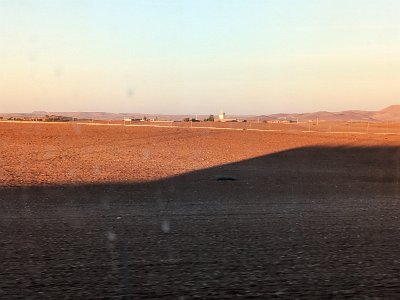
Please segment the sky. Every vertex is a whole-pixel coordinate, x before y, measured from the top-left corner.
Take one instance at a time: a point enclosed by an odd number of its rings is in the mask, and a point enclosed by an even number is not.
[[[216,114],[222,110],[229,114],[266,114],[283,112],[336,111],[351,109],[377,110],[389,105],[400,103],[400,1],[392,0],[175,0],[0,0],[0,112],[71,111],[133,112],[167,114]]]

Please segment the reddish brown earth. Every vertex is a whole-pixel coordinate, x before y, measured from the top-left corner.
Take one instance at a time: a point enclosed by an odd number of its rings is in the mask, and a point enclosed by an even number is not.
[[[100,298],[171,299],[247,299],[398,298],[400,293],[398,246],[400,242],[400,159],[399,136],[304,133],[286,133],[192,129],[97,126],[70,124],[22,124],[0,123],[1,142],[0,161],[0,299],[19,299],[67,298],[76,299]]]
[[[107,126],[95,126],[74,124],[18,123],[0,123],[0,184],[4,186],[20,186],[25,185],[91,183],[108,182],[133,182],[153,180],[219,165],[243,160],[280,151],[307,146],[324,145],[391,145],[400,143],[400,137],[350,135],[289,132],[285,133],[197,129]]]

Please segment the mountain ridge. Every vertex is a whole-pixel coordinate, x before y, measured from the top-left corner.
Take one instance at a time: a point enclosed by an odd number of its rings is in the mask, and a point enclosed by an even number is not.
[[[280,119],[304,121],[314,120],[318,119],[322,121],[364,121],[373,122],[400,121],[400,105],[392,105],[378,111],[350,110],[340,111],[336,112],[322,111],[306,113],[281,113],[262,116],[258,116],[259,119],[266,120],[274,120]]]
[[[325,111],[321,111],[305,113],[279,113],[267,115],[227,115],[227,117],[241,119],[266,121],[271,120],[310,121],[308,120],[333,121],[356,121],[379,122],[385,122],[389,121],[394,122],[400,122],[400,105],[391,105],[380,110],[375,111],[359,110],[347,110],[335,112]],[[187,117],[194,117],[197,115],[191,114],[157,114],[135,113],[119,113],[97,112],[56,112],[34,111],[31,113],[0,113],[0,117],[23,117],[27,118],[32,117],[42,117],[46,115],[57,115],[82,119],[109,120],[121,120],[125,118],[133,118],[137,119],[145,117],[150,119],[155,118],[162,120],[181,120]],[[200,121],[210,115],[200,114],[196,116]]]

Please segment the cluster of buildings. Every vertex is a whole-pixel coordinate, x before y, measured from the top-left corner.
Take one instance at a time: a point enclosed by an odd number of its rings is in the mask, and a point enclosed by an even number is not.
[[[226,118],[225,112],[220,112],[218,116],[218,121],[221,122],[238,122],[238,120],[236,119],[230,118]]]
[[[1,117],[0,119],[8,120],[13,121],[28,121],[47,122],[64,122],[77,121],[77,118],[71,117],[62,116],[52,115],[45,115],[47,116],[39,117],[19,116],[14,116],[5,118]]]

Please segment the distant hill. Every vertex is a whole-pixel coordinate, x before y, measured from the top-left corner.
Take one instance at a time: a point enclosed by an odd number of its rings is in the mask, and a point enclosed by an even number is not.
[[[121,120],[125,118],[132,118],[139,119],[145,117],[151,119],[156,117],[161,120],[173,120],[177,119],[182,120],[185,116],[163,115],[152,114],[132,113],[118,113],[96,112],[52,112],[51,114],[73,117],[80,119],[84,119],[105,120]]]
[[[374,113],[373,118],[379,121],[400,121],[400,105],[393,105],[381,110]]]
[[[384,122],[388,121],[393,122],[400,122],[400,105],[393,105],[378,111],[371,111],[353,110],[334,112],[323,111],[307,113],[283,113],[267,115],[254,116],[248,115],[244,116],[236,115],[228,115],[227,118],[232,118],[252,120],[281,120],[302,121],[302,122],[311,120],[330,121],[353,121],[376,122]],[[187,117],[195,118],[195,115],[171,115],[153,114],[131,113],[118,113],[96,112],[55,112],[35,111],[31,113],[16,113],[0,114],[0,117],[41,117],[47,115],[53,115],[78,118],[79,119],[108,120],[121,120],[125,118],[133,118],[137,119],[145,117],[150,119],[157,118],[160,120],[182,120]],[[208,117],[208,115],[197,115],[198,119],[201,120]],[[217,113],[213,115],[217,118]]]
[[[154,114],[132,113],[119,113],[97,112],[53,112],[39,111],[35,111],[31,113],[7,113],[1,114],[0,112],[0,117],[20,117],[24,118],[39,117],[43,117],[46,115],[52,115],[69,117],[73,117],[78,119],[91,120],[122,120],[125,118],[132,118],[139,119],[145,117],[149,119],[157,118],[160,120],[182,120],[186,117],[189,117],[189,115],[170,115]],[[208,115],[198,115],[198,118],[201,119],[208,117]],[[190,115],[191,118],[195,117],[194,115]]]
[[[366,121],[370,122],[395,121],[400,121],[400,105],[393,105],[378,111],[372,111],[352,110],[336,112],[321,111],[317,112],[307,113],[290,114],[284,113],[268,115],[260,116],[256,117],[262,120],[288,120],[297,121],[295,120],[304,121],[314,120],[329,121]]]

